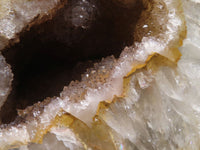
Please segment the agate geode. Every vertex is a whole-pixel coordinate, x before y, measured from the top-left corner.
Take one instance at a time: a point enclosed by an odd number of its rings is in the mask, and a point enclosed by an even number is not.
[[[2,53],[0,60],[0,104],[1,110],[0,115],[2,122],[0,130],[0,149],[7,149],[60,149],[149,149],[199,149],[199,101],[200,96],[198,92],[200,80],[199,73],[198,34],[193,34],[194,30],[199,31],[199,2],[175,0],[102,0],[98,1],[86,0],[57,1],[45,0],[12,0],[8,1],[2,0],[0,4],[0,46]],[[186,36],[186,28],[185,19],[188,27],[188,36],[180,53],[178,49]],[[181,58],[181,51],[184,57]]]

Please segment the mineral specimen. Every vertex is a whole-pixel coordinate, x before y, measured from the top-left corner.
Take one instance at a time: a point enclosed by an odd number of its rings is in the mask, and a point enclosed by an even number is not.
[[[10,66],[5,62],[5,58],[0,54],[0,109],[1,107],[4,103],[11,89],[11,82],[13,77]]]
[[[18,35],[23,29],[27,28],[27,29],[33,24],[41,23],[41,22],[45,21],[45,18],[52,17],[48,15],[52,15],[51,11],[53,12],[56,8],[60,7],[63,5],[63,1],[59,0],[46,0],[48,1],[40,0],[36,0],[32,1],[26,0],[1,0],[0,5],[0,50],[2,50],[8,43],[12,43],[14,41],[18,41]]]
[[[199,132],[199,101],[200,96],[198,92],[200,80],[199,55],[199,34],[194,34],[194,30],[199,31],[199,1],[161,0],[142,0],[143,9],[132,32],[134,39],[131,46],[126,46],[122,51],[119,57],[109,56],[94,64],[94,67],[88,69],[82,76],[81,81],[73,81],[67,86],[66,86],[58,97],[49,98],[19,111],[19,115],[14,122],[7,125],[2,125],[0,129],[0,149],[11,149],[28,150],[43,149],[47,150],[54,149],[106,149],[110,150],[115,149],[188,149],[200,149],[199,141],[200,137]],[[88,19],[77,18],[78,14],[83,15],[87,18],[92,16],[88,10],[83,10],[76,5],[75,8],[75,22],[71,23],[76,27],[85,28],[85,24]],[[136,5],[142,1],[125,1],[119,0],[113,2],[130,9],[130,5]],[[86,1],[82,0],[81,5],[85,7],[91,7],[92,13],[95,8]],[[9,71],[9,78],[6,83],[9,88],[12,76]],[[182,40],[186,37],[185,15],[188,31],[188,35],[185,41]],[[178,50],[182,43],[181,53]],[[6,64],[3,58],[2,64]],[[184,54],[180,60],[181,54]],[[7,81],[3,78],[3,82]],[[184,10],[183,14],[182,3]]]

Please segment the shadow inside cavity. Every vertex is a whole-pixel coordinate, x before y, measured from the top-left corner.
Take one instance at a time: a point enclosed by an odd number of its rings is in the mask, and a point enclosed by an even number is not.
[[[23,109],[39,101],[41,101],[47,97],[59,96],[59,94],[62,90],[64,86],[66,86],[73,80],[81,80],[81,74],[85,72],[87,68],[92,67],[94,62],[99,61],[104,57],[111,55],[118,57],[124,47],[132,44],[134,39],[133,38],[134,29],[143,7],[140,0],[133,6],[127,8],[116,3],[111,0],[103,0],[96,2],[92,2],[95,6],[94,12],[88,12],[90,13],[94,13],[87,23],[87,27],[85,28],[73,26],[69,16],[69,20],[64,19],[66,11],[69,13],[73,12],[71,7],[73,7],[77,1],[69,1],[67,6],[66,6],[57,12],[53,19],[35,27],[31,28],[29,32],[23,33],[19,43],[3,51],[3,55],[6,57],[6,61],[12,66],[12,70],[14,74],[14,79],[11,92],[6,102],[0,112],[0,118],[2,118],[2,123],[8,123],[14,120],[17,115],[17,109]]]

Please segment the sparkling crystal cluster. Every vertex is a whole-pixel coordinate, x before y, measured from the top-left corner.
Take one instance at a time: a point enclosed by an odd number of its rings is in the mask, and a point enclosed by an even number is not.
[[[13,77],[11,69],[9,65],[5,62],[5,58],[0,54],[0,109],[1,107],[4,103],[5,102],[8,95],[11,89],[11,82]]]
[[[7,149],[32,150],[39,149],[44,150],[63,149],[104,149],[129,150],[133,149],[138,150],[142,149],[147,150],[174,149],[192,149],[196,150],[200,148],[199,142],[200,138],[199,131],[200,119],[199,98],[200,78],[199,31],[200,27],[199,23],[200,17],[200,2],[191,0],[143,0],[144,9],[136,26],[134,34],[134,43],[130,46],[125,47],[118,58],[111,56],[104,58],[83,74],[81,81],[72,81],[69,85],[65,87],[58,97],[49,98],[26,108],[27,109],[19,111],[19,116],[16,121],[8,125],[2,125],[0,129],[0,149]],[[91,16],[89,8],[94,9],[93,4],[83,0],[81,2],[74,5],[72,18],[74,26],[83,26]],[[8,94],[12,78],[12,74],[3,57],[0,57],[0,74],[3,73],[0,77],[0,92],[6,89]],[[137,3],[135,2],[123,1],[124,6]],[[183,41],[186,35],[186,24],[188,33],[185,40]],[[178,50],[183,42],[183,46]]]
[[[60,7],[63,5],[61,0],[46,0],[48,1],[40,0],[1,0],[0,5],[0,50],[1,50],[6,47],[9,43],[14,43],[18,41],[18,34],[24,30],[25,28],[29,29],[32,25],[31,22],[33,22],[33,24],[38,24],[44,21],[46,16],[46,18],[51,17],[51,13],[47,13],[51,11],[53,12],[55,8]],[[36,20],[38,21],[33,21]]]

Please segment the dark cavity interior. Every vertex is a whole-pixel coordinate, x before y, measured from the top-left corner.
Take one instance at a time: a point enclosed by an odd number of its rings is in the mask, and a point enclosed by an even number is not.
[[[12,91],[9,96],[7,101],[2,108],[0,114],[0,118],[2,118],[2,123],[8,123],[14,120],[17,115],[17,109],[23,109],[31,105],[48,97],[58,96],[62,89],[69,84],[71,80],[81,80],[81,73],[85,72],[87,68],[92,67],[94,62],[101,60],[101,58],[110,55],[118,57],[124,47],[132,44],[134,40],[133,35],[135,26],[143,8],[141,0],[131,6],[126,7],[119,2],[110,0],[91,1],[87,0],[71,0],[64,8],[60,9],[52,19],[40,25],[35,26],[30,29],[30,31],[21,34],[20,43],[17,44],[3,51],[3,54],[6,58],[7,62],[11,65],[14,75],[14,79],[12,87]]]

